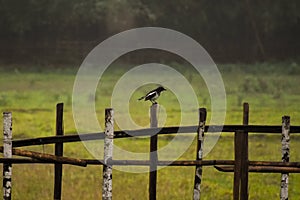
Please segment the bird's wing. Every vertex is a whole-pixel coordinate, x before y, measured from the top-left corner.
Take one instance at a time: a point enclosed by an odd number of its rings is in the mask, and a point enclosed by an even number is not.
[[[148,100],[150,100],[156,97],[157,96],[157,92],[155,91],[150,91],[145,97],[145,101]]]

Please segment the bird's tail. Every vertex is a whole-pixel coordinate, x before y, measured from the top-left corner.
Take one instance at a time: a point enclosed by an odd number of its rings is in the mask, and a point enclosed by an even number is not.
[[[141,100],[145,98],[145,96],[142,97],[137,100]]]

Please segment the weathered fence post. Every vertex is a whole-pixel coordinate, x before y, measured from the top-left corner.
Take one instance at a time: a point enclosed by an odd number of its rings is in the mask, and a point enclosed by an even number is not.
[[[234,174],[233,199],[235,200],[239,200],[240,198],[240,190],[241,172],[241,166],[242,154],[241,149],[243,148],[242,143],[242,137],[243,131],[238,130],[238,131],[235,132],[234,139],[234,153],[235,157]]]
[[[114,112],[112,108],[108,108],[106,109],[105,110],[105,129],[104,150],[104,155],[103,176],[102,197],[103,200],[111,200],[112,198],[112,165],[107,164],[111,159],[112,161],[113,151],[113,147],[114,127]]]
[[[150,139],[150,164],[149,183],[149,200],[156,200],[156,192],[157,174],[157,163],[158,159],[157,150],[157,143],[158,137],[156,133],[155,135],[151,136]],[[153,128],[158,127],[158,121],[157,116],[158,104],[152,104],[150,108],[150,127]]]
[[[12,113],[10,112],[4,112],[3,115],[3,148],[4,158],[12,158]],[[11,199],[12,185],[11,177],[12,175],[12,164],[10,163],[4,163],[3,166],[3,199],[5,200],[9,200]]]
[[[249,167],[248,150],[248,132],[243,132],[241,136],[242,137],[241,142],[242,140],[241,159],[241,184],[240,199],[244,200],[248,200],[248,171]],[[244,103],[243,106],[243,125],[248,125],[249,123],[249,105],[248,103]]]
[[[199,124],[197,134],[197,149],[196,160],[202,160],[203,156],[203,151],[204,135],[207,112],[205,108],[200,108],[199,111]],[[196,165],[195,173],[194,186],[194,190],[193,199],[195,200],[199,200],[200,198],[201,193],[200,192],[200,187],[202,180],[202,165]]]
[[[62,169],[63,165],[62,164],[56,163],[54,166],[55,175],[54,178],[54,200],[59,200],[61,199],[62,183]],[[56,107],[56,135],[62,135],[64,134],[63,123],[63,103],[59,103]],[[55,146],[55,155],[58,156],[63,156],[63,143],[56,143]]]
[[[283,116],[282,119],[282,141],[281,139],[282,147],[282,162],[289,162],[290,152],[289,153],[290,145],[290,116]],[[287,173],[283,173],[282,172],[281,181],[280,200],[287,200],[288,198],[288,182],[289,174]]]
[[[234,174],[233,199],[236,200],[248,200],[248,174],[249,170],[248,149],[248,132],[247,132],[243,130],[239,130],[235,132],[234,139],[234,149],[235,157]],[[248,125],[249,121],[249,104],[244,102],[243,107],[243,125]]]

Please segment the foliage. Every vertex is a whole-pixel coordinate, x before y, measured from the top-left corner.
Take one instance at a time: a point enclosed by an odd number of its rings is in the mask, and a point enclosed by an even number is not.
[[[207,49],[214,59],[221,61],[247,61],[278,59],[276,60],[295,58],[299,57],[300,13],[299,15],[300,4],[298,0],[291,0],[287,2],[282,0],[270,1],[236,1],[178,0],[161,2],[157,0],[150,1],[138,0],[111,1],[107,0],[26,0],[1,0],[0,5],[1,18],[0,23],[2,48],[1,60],[15,62],[43,62],[72,63],[80,61],[82,55],[86,55],[92,47],[113,34],[132,28],[146,26],[158,26],[178,30],[192,37]],[[29,51],[21,51],[25,48]]]

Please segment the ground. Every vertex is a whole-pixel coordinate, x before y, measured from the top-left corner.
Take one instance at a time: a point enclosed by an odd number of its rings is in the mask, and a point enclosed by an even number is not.
[[[0,85],[0,112],[13,111],[13,135],[14,139],[55,135],[55,105],[59,102],[65,102],[64,124],[66,134],[76,133],[72,115],[72,89],[77,69],[66,67],[52,69],[48,68],[16,66],[7,70],[4,65],[0,69],[1,74]],[[218,65],[224,81],[227,97],[226,124],[242,124],[242,103],[246,101],[250,104],[250,124],[269,125],[281,125],[281,116],[286,115],[291,115],[291,125],[299,125],[300,113],[298,104],[300,99],[300,66],[292,62],[284,63],[267,63],[248,65],[236,64]],[[13,199],[20,199],[51,199],[53,190],[53,165],[13,165]],[[91,166],[84,168],[65,165],[63,173],[63,199],[95,199],[101,197],[102,166]],[[194,167],[168,167],[158,171],[158,199],[191,199],[193,192]],[[126,173],[115,170],[113,174],[113,193],[114,199],[147,199],[148,174],[138,174]],[[203,171],[202,194],[202,199],[232,199],[233,174],[217,172],[213,167],[205,167]],[[249,154],[250,160],[281,161],[281,135],[272,135],[250,134],[249,139]],[[250,174],[250,199],[261,199],[278,198],[280,189],[280,174],[256,174]],[[110,97],[115,83],[129,67],[113,66],[109,71],[105,73],[96,94],[96,107],[100,124],[104,124],[104,109],[110,106]],[[149,122],[148,110],[150,102],[136,102],[138,98],[155,86],[147,85],[133,93],[129,105],[132,119],[141,126],[148,126]],[[208,107],[208,120],[210,116],[210,98],[202,78],[192,70],[188,70],[184,67],[178,65],[174,66],[190,81],[198,97],[199,107]],[[165,107],[167,113],[166,126],[177,125],[180,121],[180,107],[175,95],[171,92],[164,92],[157,101]],[[230,132],[222,135],[214,149],[204,159],[233,159],[233,137]],[[115,140],[115,144],[125,149],[138,152],[147,152],[149,148],[149,139],[123,139]],[[65,155],[80,158],[92,158],[81,143],[64,145]],[[300,198],[300,193],[297,189],[300,185],[300,176],[296,174],[290,174],[289,194],[291,199]],[[300,155],[297,151],[297,147],[300,143],[300,137],[292,134],[291,141],[291,156],[290,161],[300,161]],[[195,159],[195,141],[180,159]],[[51,153],[54,151],[52,145],[46,145],[27,148],[38,151]],[[159,136],[159,147],[166,145],[172,137]],[[198,112],[196,108],[192,112]]]

